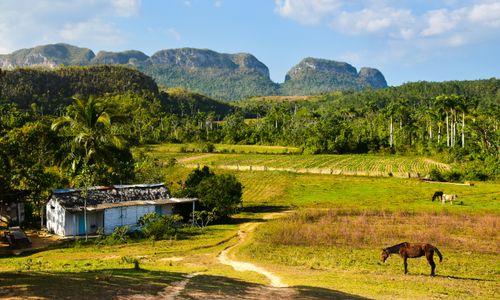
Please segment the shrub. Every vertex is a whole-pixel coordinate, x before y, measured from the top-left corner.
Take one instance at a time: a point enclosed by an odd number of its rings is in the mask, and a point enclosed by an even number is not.
[[[430,171],[429,175],[431,180],[436,181],[445,181],[443,176],[439,170],[435,168],[434,168]]]
[[[242,207],[242,199],[241,201],[243,185],[236,179],[234,175],[223,174],[221,175],[212,176],[202,180],[198,185],[196,189],[196,193],[200,199],[202,206],[208,210],[217,212],[217,218],[223,218],[237,212]]]
[[[175,215],[169,216],[165,215],[161,215],[155,212],[144,215],[138,221],[138,225],[141,226],[141,231],[146,238],[150,238],[156,240],[165,239],[174,235],[175,235],[178,226],[176,225],[183,219],[179,215]]]
[[[214,174],[206,165],[201,169],[196,169],[189,174],[185,184],[185,190],[182,196],[192,197],[196,197],[200,199],[200,205],[202,209],[210,212],[214,212],[214,219],[224,218],[238,211],[242,204],[242,199],[241,201],[243,185],[236,179],[235,175],[225,175],[227,174],[218,175]]]
[[[121,258],[121,260],[123,263],[127,263],[132,264],[134,265],[134,269],[136,270],[140,270],[139,260],[137,258],[129,256],[125,256]]]
[[[122,244],[127,242],[128,236],[129,226],[119,226],[121,227],[116,227],[111,235],[106,238],[106,244],[111,245]]]
[[[204,210],[200,211],[195,211],[191,213],[191,216],[194,224],[200,228],[203,229],[210,223],[216,219],[216,209],[211,210],[213,211],[208,211]]]

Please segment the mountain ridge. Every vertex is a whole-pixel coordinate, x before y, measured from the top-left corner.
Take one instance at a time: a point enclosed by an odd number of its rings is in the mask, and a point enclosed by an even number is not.
[[[289,70],[283,83],[275,83],[270,79],[268,67],[251,54],[247,53],[226,54],[207,49],[188,48],[166,49],[160,50],[149,56],[139,50],[130,50],[118,52],[100,51],[96,55],[90,48],[83,48],[63,43],[38,46],[15,51],[10,54],[0,55],[0,68],[32,67],[37,66],[52,68],[62,65],[76,66],[95,65],[125,65],[135,68],[156,80],[159,85],[186,88],[216,98],[228,101],[262,95],[306,95],[327,92],[335,90],[359,90],[367,88],[383,88],[387,86],[384,76],[378,69],[363,67],[358,72],[356,68],[345,62],[309,57],[304,59]]]

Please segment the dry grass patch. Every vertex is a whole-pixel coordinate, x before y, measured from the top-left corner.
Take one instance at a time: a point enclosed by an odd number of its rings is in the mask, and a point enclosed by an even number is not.
[[[462,251],[466,250],[484,253],[497,253],[500,242],[499,226],[500,216],[493,214],[462,215],[445,212],[400,212],[378,211],[374,212],[331,210],[305,210],[294,213],[284,218],[270,222],[259,230],[257,239],[269,243],[281,245],[332,246],[361,248],[386,246],[405,241],[414,242],[429,242],[441,247]]]

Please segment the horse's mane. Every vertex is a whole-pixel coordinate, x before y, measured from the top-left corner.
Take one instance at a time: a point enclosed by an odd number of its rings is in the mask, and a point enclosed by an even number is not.
[[[390,253],[394,253],[399,251],[399,249],[404,245],[408,243],[406,242],[402,242],[404,243],[397,244],[386,248],[383,250],[386,250]]]

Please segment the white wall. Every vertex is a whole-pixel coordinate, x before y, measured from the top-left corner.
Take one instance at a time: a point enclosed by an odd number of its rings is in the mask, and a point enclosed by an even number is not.
[[[56,234],[64,236],[66,231],[65,228],[66,212],[64,208],[57,202],[51,199],[46,206],[46,224],[48,231]]]
[[[111,234],[115,227],[124,226],[129,226],[131,230],[137,229],[137,222],[139,218],[148,213],[155,212],[155,205],[146,205],[142,206],[131,206],[112,208],[104,210],[104,234]]]
[[[104,227],[104,234],[111,234],[115,227],[124,226],[129,226],[131,230],[137,229],[137,222],[139,218],[148,213],[155,212],[155,205],[144,205],[140,206],[130,206],[105,209],[104,211],[90,212],[87,213],[87,233],[94,234],[99,227]],[[84,213],[72,213],[68,212],[57,202],[51,199],[46,206],[47,228],[49,231],[62,236],[70,236],[84,234],[79,232],[79,217]],[[172,204],[161,205],[162,215],[172,215]]]

